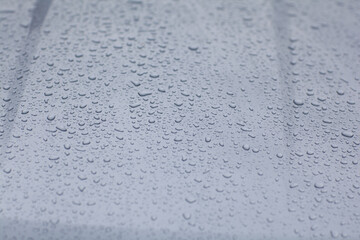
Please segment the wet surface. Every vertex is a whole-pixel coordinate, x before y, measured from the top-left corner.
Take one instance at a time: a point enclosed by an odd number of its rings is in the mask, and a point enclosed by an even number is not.
[[[200,1],[38,1],[2,1],[0,7],[0,239],[350,239],[360,239],[360,139],[359,135],[360,119],[360,1]]]

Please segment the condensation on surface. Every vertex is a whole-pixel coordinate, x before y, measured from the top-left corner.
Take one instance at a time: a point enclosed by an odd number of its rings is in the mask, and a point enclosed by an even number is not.
[[[360,1],[346,1],[212,1],[199,0],[139,1],[2,0],[0,8],[0,239],[248,239],[360,239],[360,129]]]

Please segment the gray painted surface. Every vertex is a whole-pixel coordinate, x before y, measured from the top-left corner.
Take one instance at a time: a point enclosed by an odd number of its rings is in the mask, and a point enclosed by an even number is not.
[[[360,120],[360,1],[188,1],[20,1],[0,0],[0,19],[0,239],[330,239],[360,239],[360,138],[359,134]]]

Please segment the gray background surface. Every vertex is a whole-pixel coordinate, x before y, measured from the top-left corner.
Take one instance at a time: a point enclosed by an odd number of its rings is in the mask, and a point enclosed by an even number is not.
[[[360,239],[360,136],[360,1],[194,1],[81,1],[59,0],[20,1],[0,0],[0,239],[258,239]]]

